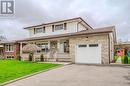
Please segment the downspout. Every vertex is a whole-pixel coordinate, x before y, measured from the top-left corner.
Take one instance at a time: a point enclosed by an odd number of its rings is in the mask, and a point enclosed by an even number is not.
[[[108,45],[109,49],[108,47],[109,51],[109,65],[110,63],[110,49],[111,51],[110,46],[110,37],[108,33]]]
[[[2,43],[3,47],[1,50],[1,53],[2,57],[5,57],[5,52],[4,48],[5,50],[5,45],[3,44]]]

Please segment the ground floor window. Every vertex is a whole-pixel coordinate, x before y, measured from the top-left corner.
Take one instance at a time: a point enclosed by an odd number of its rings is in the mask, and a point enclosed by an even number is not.
[[[13,59],[15,57],[13,56],[7,56],[7,59]]]
[[[14,47],[13,44],[6,44],[5,47],[5,51],[8,52],[13,52],[14,51]]]
[[[41,51],[36,51],[39,53],[47,53],[48,51],[48,43],[40,43],[36,45],[41,48]]]
[[[50,51],[48,50],[53,48],[57,50],[59,51],[57,52],[64,53],[69,53],[69,40],[57,40],[59,41],[55,40],[54,41],[46,42],[36,43],[37,46],[41,48],[41,50],[36,52],[39,53],[47,53]]]

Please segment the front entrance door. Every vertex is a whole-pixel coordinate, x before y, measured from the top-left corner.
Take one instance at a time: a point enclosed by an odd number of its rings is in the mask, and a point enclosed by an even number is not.
[[[57,50],[57,41],[51,41],[50,44],[51,49],[52,48],[56,48]]]
[[[60,52],[64,53],[68,53],[69,51],[69,41],[67,40],[63,40],[65,41],[61,41],[60,44]]]

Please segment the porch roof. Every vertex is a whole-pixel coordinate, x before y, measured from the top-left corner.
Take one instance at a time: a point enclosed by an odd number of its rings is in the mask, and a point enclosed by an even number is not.
[[[5,46],[1,44],[0,43],[0,48],[3,48]]]
[[[36,40],[49,39],[55,38],[68,37],[72,36],[85,35],[97,34],[104,33],[108,33],[112,32],[115,33],[115,26],[110,26],[108,27],[98,28],[91,30],[84,30],[79,32],[71,33],[64,34],[54,35],[44,36],[38,37],[34,37],[28,38],[21,40],[17,40],[17,42],[31,41]]]
[[[0,42],[0,44],[13,44],[17,42],[14,40],[12,41],[4,41]]]

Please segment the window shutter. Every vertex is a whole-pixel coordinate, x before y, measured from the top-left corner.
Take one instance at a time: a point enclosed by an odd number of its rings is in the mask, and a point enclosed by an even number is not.
[[[43,33],[45,33],[45,27],[43,27]]]
[[[34,35],[35,33],[35,27],[34,29]]]
[[[64,23],[64,30],[68,29],[67,28],[66,25],[67,27],[67,23]]]
[[[52,32],[54,32],[54,25],[52,25]]]

